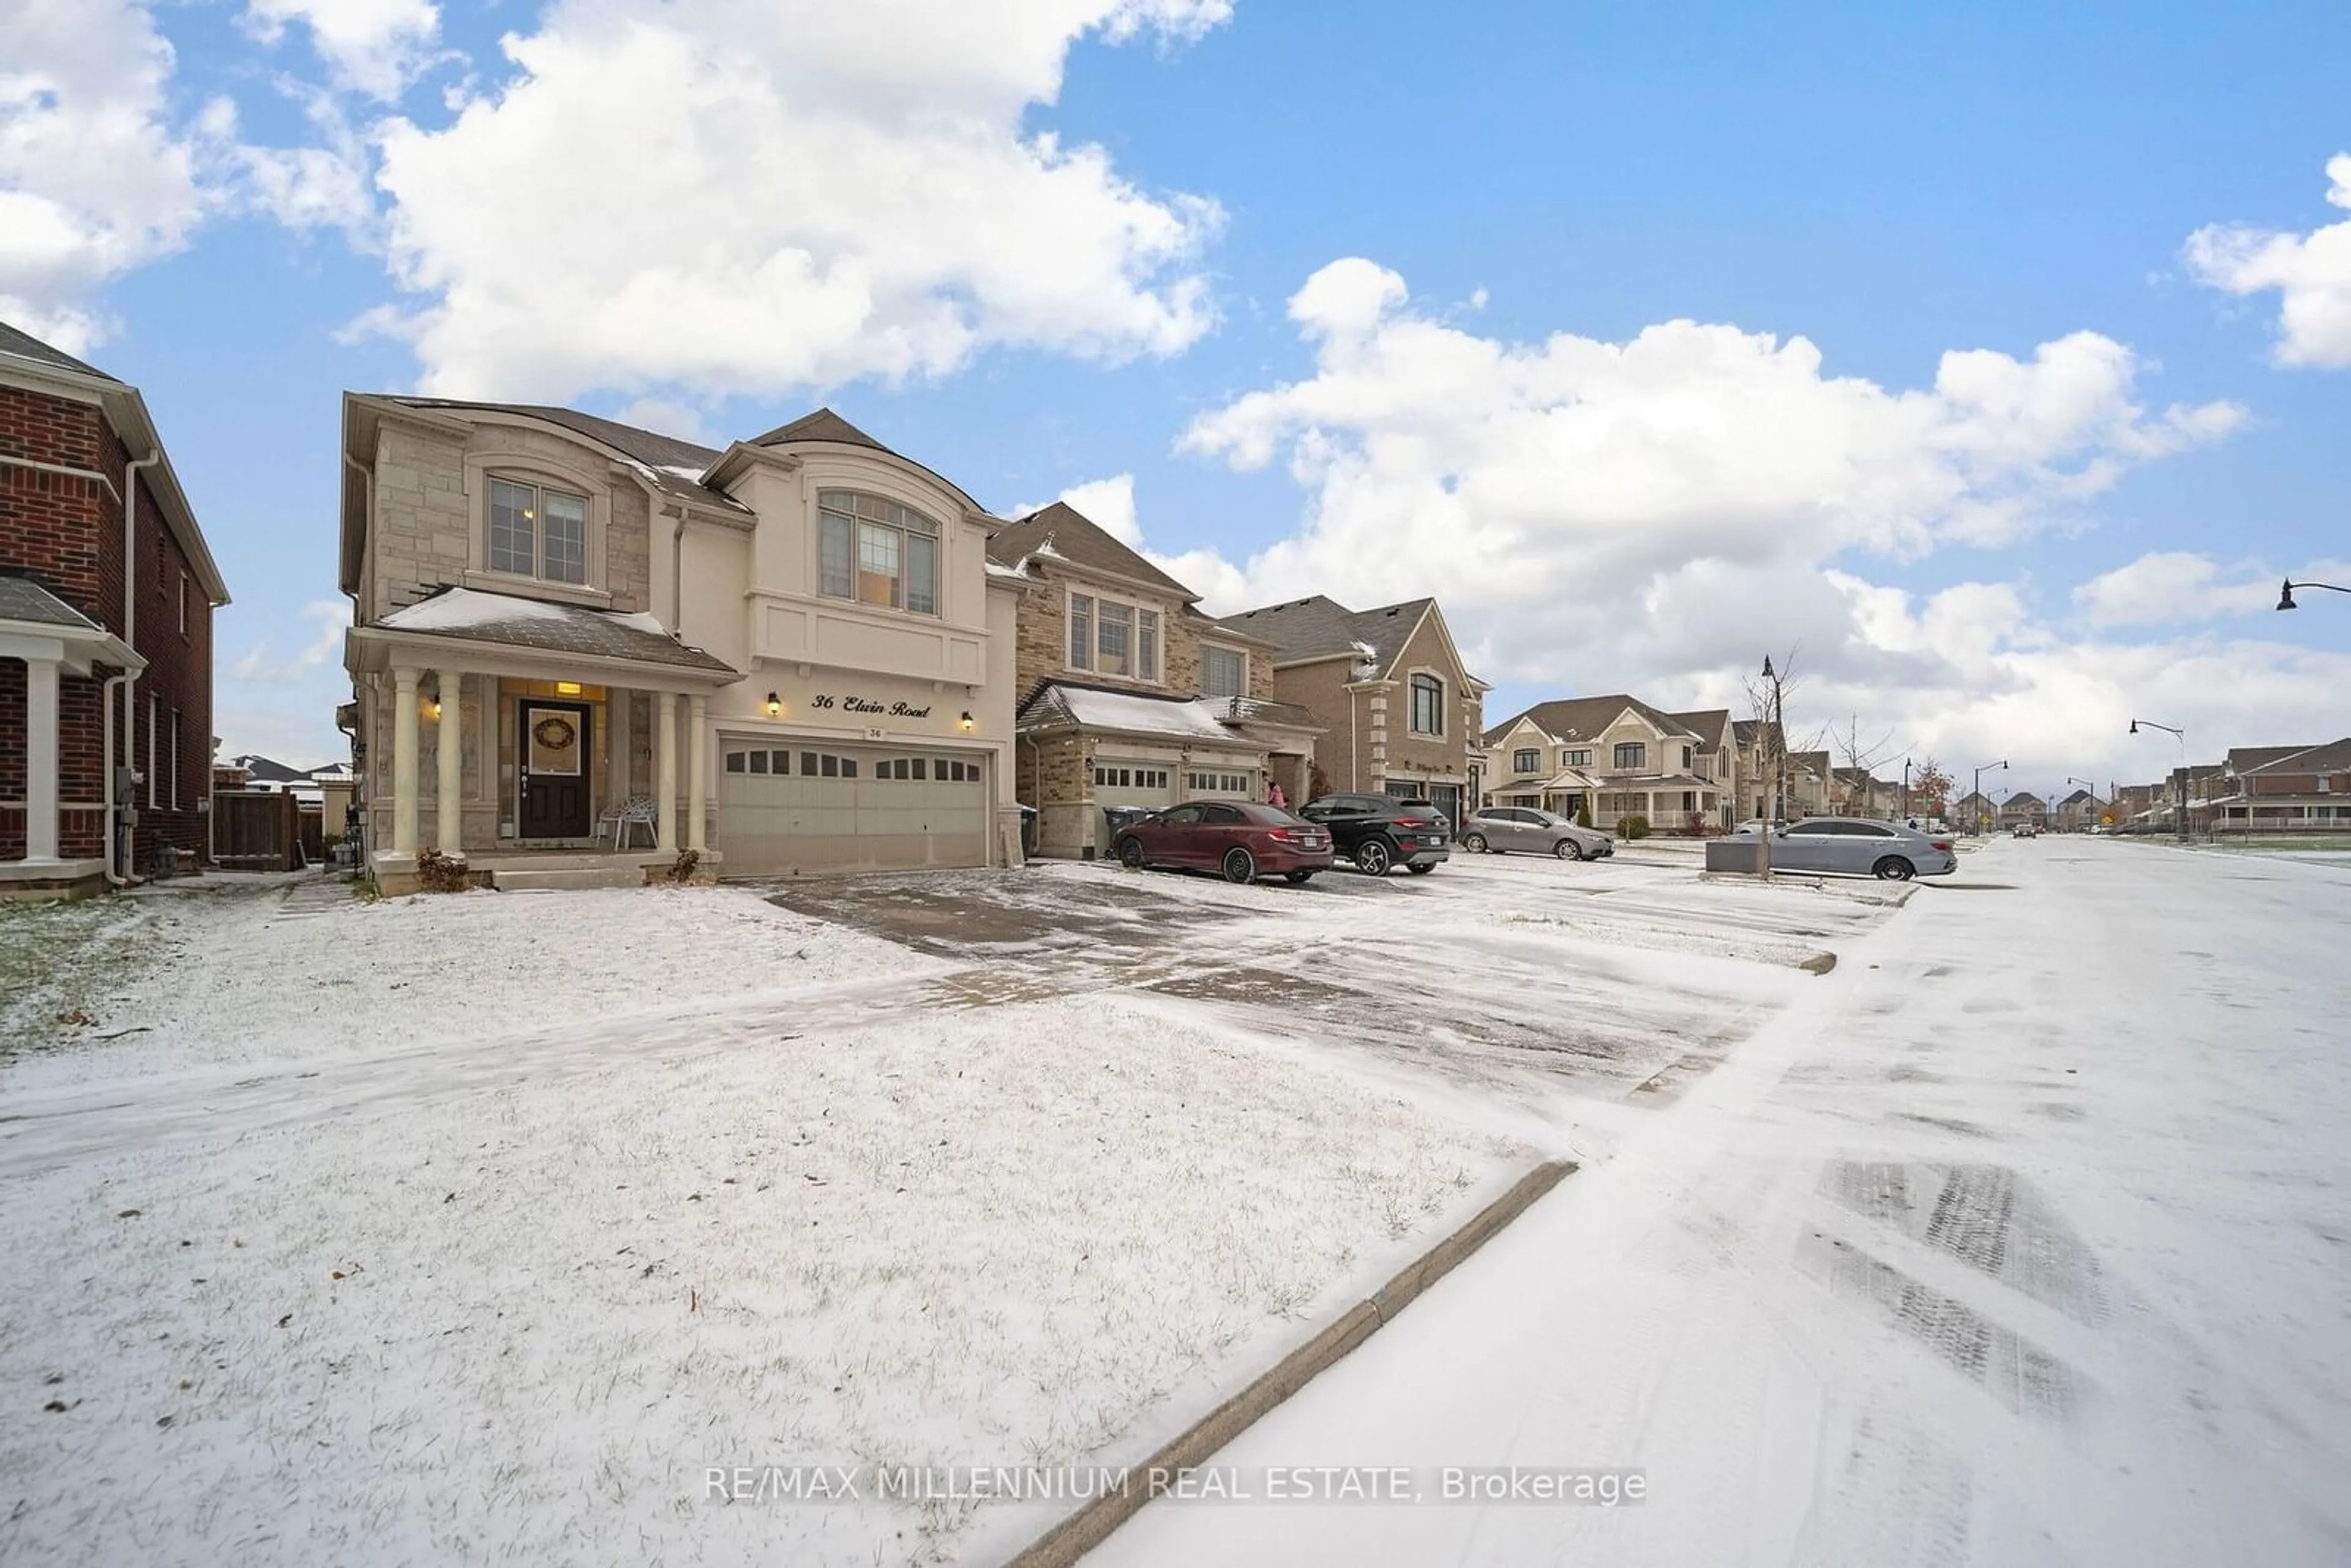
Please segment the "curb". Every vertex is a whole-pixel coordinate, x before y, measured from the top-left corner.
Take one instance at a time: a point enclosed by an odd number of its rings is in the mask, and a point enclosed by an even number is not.
[[[1153,1454],[1139,1469],[1172,1472],[1198,1466],[1355,1348],[1579,1167],[1572,1161],[1550,1160],[1531,1168],[1501,1196],[1389,1280],[1378,1291],[1356,1304],[1240,1391]],[[1010,1559],[1007,1568],[1069,1568],[1146,1505],[1150,1489],[1105,1490]]]

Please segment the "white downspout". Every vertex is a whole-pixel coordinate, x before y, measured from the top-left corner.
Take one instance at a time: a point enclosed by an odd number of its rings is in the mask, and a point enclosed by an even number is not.
[[[130,460],[126,465],[124,493],[125,521],[124,529],[125,578],[122,640],[125,646],[136,652],[135,633],[138,567],[135,531],[140,471],[161,461],[162,455],[160,447],[145,456]],[[123,836],[123,873],[119,878],[113,873],[115,823],[111,809],[112,769],[108,770],[110,810],[106,821],[109,879],[118,886],[137,880],[131,875],[130,835]],[[126,765],[135,754],[134,690],[138,672],[129,670],[120,678],[123,683],[124,760]],[[150,768],[154,765],[151,755]]]

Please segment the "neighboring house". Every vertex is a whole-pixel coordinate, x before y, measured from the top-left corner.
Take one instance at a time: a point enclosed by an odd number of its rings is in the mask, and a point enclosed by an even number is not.
[[[1970,792],[1958,800],[1952,806],[1951,825],[1961,831],[1981,832],[1989,830],[1996,819],[1996,808],[1990,799],[1979,793]]]
[[[226,589],[138,390],[0,322],[0,894],[77,894],[151,872],[166,860],[200,861],[205,852],[212,782],[213,611],[229,601]]]
[[[1570,816],[1588,808],[1593,825],[1610,831],[1625,816],[1640,815],[1659,831],[1721,822],[1726,806],[1736,800],[1736,782],[1700,774],[1700,756],[1710,747],[1719,758],[1728,716],[1720,711],[1684,716],[1672,714],[1625,694],[1539,703],[1487,732],[1485,745],[1494,771],[1490,792],[1498,805],[1536,806]]]
[[[1436,601],[1422,599],[1356,612],[1320,595],[1229,615],[1217,623],[1228,632],[1257,638],[1272,648],[1273,697],[1313,716],[1324,732],[1320,755],[1326,783],[1333,790],[1427,799],[1457,824],[1479,804],[1489,766],[1482,733],[1483,697],[1489,686],[1467,670]]]
[[[1785,814],[1791,820],[1832,813],[1834,770],[1830,753],[1823,749],[1792,752],[1788,755],[1786,789],[1789,805]]]
[[[266,789],[279,789],[303,782],[309,777],[305,771],[262,755],[253,754],[227,759],[226,766],[241,770],[246,778],[242,788]]]
[[[2047,827],[2049,820],[2049,810],[2043,799],[2030,791],[2018,791],[2010,795],[2001,803],[1997,820],[1998,825],[2003,831],[2024,824],[2038,829]]]
[[[380,884],[410,885],[423,849],[459,854],[505,885],[621,883],[674,872],[692,850],[697,873],[758,874],[998,863],[1019,853],[1009,766],[1017,590],[988,571],[985,540],[1000,525],[957,486],[824,410],[720,451],[564,408],[347,393],[340,579],[356,611],[345,650],[357,699],[349,715],[368,861]]]
[[[2217,799],[2218,825],[2232,831],[2351,832],[2351,737],[2325,745],[2301,748],[2252,748],[2252,758],[2231,753],[2230,780],[2235,787]],[[2285,754],[2262,759],[2260,755],[2274,749]],[[2238,772],[2240,760],[2252,762]]]
[[[991,571],[1019,591],[1015,786],[1019,800],[1037,812],[1032,841],[1039,854],[1088,860],[1107,853],[1112,840],[1105,810],[1115,808],[1158,810],[1200,797],[1264,800],[1274,782],[1296,803],[1310,788],[1320,727],[1311,716],[1276,700],[1271,642],[1226,627],[1198,612],[1197,595],[1063,502],[998,529],[988,543]]]
[[[2160,800],[2165,795],[2167,786],[2160,784],[2143,784],[2120,787],[2116,789],[2107,810],[2116,827],[2140,831],[2149,826]]]
[[[1771,765],[1784,746],[1779,725],[1768,720],[1736,720],[1733,724],[1734,750],[1729,779],[1732,786],[1729,806],[1732,821],[1762,820],[1770,814]]]
[[[2106,810],[2106,804],[2087,789],[2077,789],[2056,804],[2053,813],[2053,825],[2061,831],[2082,831],[2099,822]]]

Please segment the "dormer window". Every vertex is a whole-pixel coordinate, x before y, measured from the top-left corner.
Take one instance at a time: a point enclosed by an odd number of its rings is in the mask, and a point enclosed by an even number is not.
[[[492,478],[489,485],[488,564],[492,571],[580,585],[587,580],[588,501],[585,497],[513,479]]]
[[[927,615],[938,614],[938,525],[929,517],[885,497],[841,490],[820,491],[820,591],[826,596]]]

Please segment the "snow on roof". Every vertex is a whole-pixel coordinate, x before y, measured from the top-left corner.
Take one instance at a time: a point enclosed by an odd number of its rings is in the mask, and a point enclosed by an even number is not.
[[[1224,720],[1221,706],[1201,699],[1176,700],[1057,685],[1047,694],[1074,722],[1083,727],[1180,737],[1231,740],[1234,733]]]
[[[454,586],[429,598],[383,616],[381,624],[411,631],[466,631],[488,625],[528,620],[563,621],[569,618],[566,608],[540,601]]]

